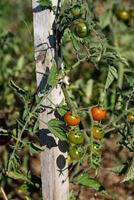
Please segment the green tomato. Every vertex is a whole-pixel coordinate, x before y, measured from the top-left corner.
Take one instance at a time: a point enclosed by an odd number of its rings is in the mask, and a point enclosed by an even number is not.
[[[84,141],[84,134],[79,132],[71,131],[68,133],[68,138],[71,143],[76,144],[82,144]]]
[[[75,5],[72,9],[71,11],[74,18],[78,18],[83,14],[81,6],[77,5]]]
[[[76,22],[74,26],[75,26],[74,31],[75,35],[80,38],[83,38],[88,36],[89,30],[87,24],[83,21],[80,21]]]
[[[75,146],[71,146],[69,150],[69,156],[70,156],[72,160],[79,160],[81,158],[81,154]]]

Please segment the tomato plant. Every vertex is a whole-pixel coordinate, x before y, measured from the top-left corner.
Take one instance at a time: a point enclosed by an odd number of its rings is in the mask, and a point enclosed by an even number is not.
[[[41,72],[43,76],[41,83],[43,90],[41,91],[36,90],[35,84],[32,84],[33,76],[33,70],[27,67],[29,63],[33,63],[33,57],[28,58],[20,53],[25,52],[28,45],[20,41],[20,37],[16,40],[12,33],[3,33],[0,37],[2,66],[0,75],[1,101],[0,114],[1,126],[7,130],[0,129],[0,145],[7,145],[1,164],[2,186],[6,188],[7,184],[16,185],[16,179],[22,179],[17,183],[24,189],[29,188],[33,178],[31,174],[24,174],[25,169],[29,170],[28,156],[23,156],[23,152],[33,155],[42,151],[51,146],[51,139],[53,145],[63,153],[67,152],[73,161],[69,166],[69,170],[72,183],[79,184],[85,184],[101,192],[103,187],[97,180],[97,174],[100,169],[105,167],[100,160],[106,159],[105,154],[109,155],[109,150],[102,155],[102,149],[107,147],[107,143],[111,145],[113,137],[117,142],[117,155],[120,155],[121,149],[127,149],[129,156],[124,153],[123,159],[118,160],[121,165],[115,170],[118,175],[123,174],[124,182],[133,179],[133,159],[132,155],[134,151],[133,132],[134,134],[134,80],[133,76],[134,72],[134,63],[133,56],[134,48],[132,44],[134,40],[133,5],[127,1],[103,1],[102,6],[100,2],[91,0],[87,1],[82,0],[76,1],[61,1],[59,5],[55,6],[51,0],[39,0],[42,10],[49,9],[51,14],[53,12],[55,18],[52,27],[54,44],[51,43],[51,35],[48,36],[50,44],[47,49],[54,49],[54,56],[51,57],[50,70],[47,69],[48,63],[46,58],[48,51],[41,50],[41,54],[38,59],[42,65],[42,71],[46,67],[46,71]],[[51,97],[54,88],[62,88],[64,96],[60,103],[55,102]],[[42,124],[41,135],[45,136],[45,143],[41,140],[42,146],[37,145],[35,136],[39,129],[39,124]],[[90,179],[87,175],[84,181],[78,176],[84,171],[94,173],[95,179]],[[38,114],[45,112],[53,117],[51,120],[38,118]],[[58,165],[63,163],[61,172],[63,171],[66,163],[63,155],[61,155],[62,163],[58,158]],[[47,126],[47,132],[53,135],[42,134],[44,131],[44,126]],[[10,78],[16,81],[10,81],[10,88],[7,82]],[[58,138],[62,144],[59,149],[59,143],[55,138]],[[32,86],[25,85],[25,81],[29,82]],[[9,198],[17,198],[13,193]],[[48,78],[44,86],[44,77]],[[4,27],[0,24],[1,33]],[[14,24],[11,24],[11,30],[14,29]],[[26,74],[31,74],[28,80]],[[48,102],[46,107],[43,102]],[[91,66],[85,67],[85,63]],[[12,192],[12,186],[8,189]],[[11,88],[16,92],[12,93]],[[111,155],[115,157],[115,152]],[[27,37],[26,41],[30,41]],[[39,185],[35,183],[31,185]],[[10,26],[7,25],[9,30]],[[20,36],[25,34],[21,33]],[[20,155],[20,149],[22,150]]]
[[[104,120],[106,117],[106,111],[101,107],[97,106],[93,106],[91,109],[91,113],[94,120],[99,121]]]
[[[80,124],[80,116],[78,115],[75,116],[71,114],[73,113],[69,111],[64,115],[64,121],[66,122],[68,126],[75,126]]]
[[[80,132],[74,131],[73,130],[69,132],[68,135],[68,139],[71,143],[76,144],[82,144],[84,141],[84,134]]]

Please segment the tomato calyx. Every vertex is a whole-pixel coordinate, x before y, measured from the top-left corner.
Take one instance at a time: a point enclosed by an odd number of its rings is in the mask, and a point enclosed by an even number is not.
[[[68,126],[74,126],[79,125],[81,120],[79,115],[73,115],[71,111],[68,111],[64,116],[64,120]]]
[[[98,106],[94,106],[91,108],[91,112],[93,120],[98,121],[104,120],[106,117],[106,112],[102,107]]]

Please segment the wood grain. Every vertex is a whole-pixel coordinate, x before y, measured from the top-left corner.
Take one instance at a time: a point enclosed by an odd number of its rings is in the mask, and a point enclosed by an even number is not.
[[[52,92],[49,96],[49,98],[53,103],[53,104],[46,100],[43,103],[45,107],[44,111],[39,115],[40,123],[40,129],[41,143],[47,147],[45,151],[41,153],[41,170],[42,188],[42,192],[43,200],[69,200],[69,190],[68,173],[66,159],[66,153],[59,147],[59,143],[58,139],[53,136],[47,129],[46,123],[51,119],[55,118],[55,114],[51,111],[54,104],[59,104],[63,99],[63,94],[60,85],[56,86]],[[36,72],[37,86],[39,91],[39,95],[43,95],[43,94],[47,87],[47,78],[52,65],[52,61],[54,54],[54,39],[52,29],[52,25],[54,18],[53,13],[48,10],[43,10],[38,4],[36,0],[32,0],[33,14],[34,38],[35,53],[36,67]],[[56,5],[57,1],[53,0],[53,5]],[[43,120],[45,123],[44,125]]]

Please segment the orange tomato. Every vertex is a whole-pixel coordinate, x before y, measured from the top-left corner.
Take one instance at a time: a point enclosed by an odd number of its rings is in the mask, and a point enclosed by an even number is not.
[[[106,111],[102,108],[98,106],[93,106],[91,109],[92,116],[95,121],[100,121],[106,118]]]
[[[67,125],[71,126],[75,126],[80,124],[80,116],[78,115],[74,116],[73,117],[72,112],[68,111],[64,116],[64,120],[67,124]]]

